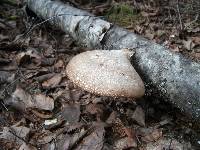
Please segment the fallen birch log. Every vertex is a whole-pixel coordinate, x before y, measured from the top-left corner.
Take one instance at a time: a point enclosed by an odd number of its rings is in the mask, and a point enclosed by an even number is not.
[[[197,63],[183,57],[182,55],[174,53],[162,46],[150,41],[143,38],[135,34],[92,15],[92,14],[72,7],[68,5],[65,5],[60,2],[48,0],[27,0],[28,7],[40,17],[44,19],[49,19],[49,22],[69,34],[79,43],[87,47],[94,49],[103,49],[108,50],[115,49],[130,48],[135,50],[135,54],[133,58],[134,66],[145,82],[150,85],[152,91],[157,91],[158,89],[160,95],[164,100],[168,100],[183,111],[200,121],[200,64]]]

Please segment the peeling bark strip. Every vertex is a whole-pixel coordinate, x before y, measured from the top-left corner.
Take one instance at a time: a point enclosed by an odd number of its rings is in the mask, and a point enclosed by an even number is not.
[[[90,48],[97,49],[113,49],[132,48],[136,50],[133,60],[135,66],[141,74],[147,83],[151,82],[153,87],[155,87],[165,98],[165,99],[170,101],[183,111],[191,115],[196,119],[200,121],[200,64],[191,61],[183,57],[182,55],[176,54],[165,48],[153,42],[147,40],[141,37],[122,28],[116,26],[112,26],[109,22],[102,20],[86,12],[58,2],[49,0],[27,0],[29,8],[36,13],[36,14],[44,19],[47,19],[54,16],[59,16],[49,22],[53,25],[60,27],[64,31],[72,36],[75,40],[81,44]]]

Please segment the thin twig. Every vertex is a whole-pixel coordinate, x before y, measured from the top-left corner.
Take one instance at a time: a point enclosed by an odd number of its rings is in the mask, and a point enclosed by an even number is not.
[[[1,102],[2,106],[7,110],[5,111],[10,111],[8,109],[2,101]]]
[[[198,13],[197,15],[196,15],[194,20],[188,23],[187,24],[186,26],[185,24],[185,29],[186,29],[193,24],[198,21],[199,15]]]
[[[179,0],[177,0],[177,4],[176,4],[178,15],[179,20],[180,24],[180,27],[182,31],[183,29],[183,25],[181,16],[179,6]]]

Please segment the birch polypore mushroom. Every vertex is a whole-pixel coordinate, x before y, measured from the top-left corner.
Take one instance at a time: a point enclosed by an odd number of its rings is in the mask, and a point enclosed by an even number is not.
[[[100,50],[96,50],[84,52],[75,56],[71,60],[67,65],[66,72],[70,80],[78,86],[87,91],[92,93],[101,95],[105,96],[122,97],[127,97],[138,98],[144,95],[145,91],[144,84],[142,80],[130,62],[130,58],[133,53],[127,49],[121,50],[112,50],[108,51]]]

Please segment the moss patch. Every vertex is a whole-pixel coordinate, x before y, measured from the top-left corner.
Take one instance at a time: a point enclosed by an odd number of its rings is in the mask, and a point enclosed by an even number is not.
[[[110,11],[109,9],[106,15],[108,21],[109,19],[109,21],[121,26],[126,26],[124,27],[130,26],[134,26],[134,25],[137,21],[141,20],[142,16],[138,13],[137,12],[133,7],[127,4],[123,3],[116,3],[116,5],[115,3],[111,9],[110,7]]]

